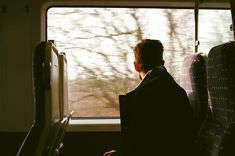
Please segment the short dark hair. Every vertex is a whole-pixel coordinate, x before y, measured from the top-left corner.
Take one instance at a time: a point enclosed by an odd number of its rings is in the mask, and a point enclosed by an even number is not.
[[[158,40],[146,39],[144,40],[143,40],[135,46],[133,50],[134,50],[135,60],[140,66],[140,69],[146,72],[149,70],[153,69],[154,67],[162,64],[163,58],[163,46],[161,42]]]

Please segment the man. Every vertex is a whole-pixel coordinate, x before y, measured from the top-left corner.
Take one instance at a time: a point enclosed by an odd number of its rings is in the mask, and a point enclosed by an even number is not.
[[[163,44],[158,40],[154,40],[146,39],[136,45],[134,52],[135,59],[134,63],[135,69],[138,73],[141,80],[140,84],[132,91],[125,95],[121,95],[119,98],[120,102],[121,122],[121,130],[123,141],[123,149],[120,154],[124,156],[174,156],[178,155],[183,156],[189,156],[190,149],[192,144],[193,138],[192,120],[193,116],[192,110],[185,92],[174,80],[170,74],[169,74],[164,66],[163,53]],[[104,156],[112,155],[113,151],[108,153]]]

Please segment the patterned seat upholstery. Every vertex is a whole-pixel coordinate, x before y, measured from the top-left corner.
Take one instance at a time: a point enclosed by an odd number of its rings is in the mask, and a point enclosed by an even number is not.
[[[207,89],[206,68],[206,60],[205,56],[204,56],[199,53],[194,54],[186,57],[183,62],[183,66],[181,72],[181,76],[180,83],[181,85],[185,90],[188,96],[193,109],[194,117],[195,129],[196,134],[200,128],[202,123],[205,119],[207,115],[208,111],[208,102]]]
[[[229,42],[224,44],[217,46],[211,49],[208,56],[207,76],[208,82],[208,87],[209,95],[212,107],[213,116],[206,119],[198,136],[193,152],[195,156],[235,156],[234,144],[235,146],[234,132],[235,134],[234,121],[235,97],[235,47],[234,42]]]

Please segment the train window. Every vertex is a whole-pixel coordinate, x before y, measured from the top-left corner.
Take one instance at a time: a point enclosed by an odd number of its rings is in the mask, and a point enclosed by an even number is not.
[[[229,10],[215,10],[207,9],[203,9],[199,11],[199,38],[200,42],[199,51],[207,54],[211,48],[215,46],[225,42],[232,41],[233,39],[233,33],[234,32],[230,31],[230,26],[232,23],[231,15],[231,11]]]
[[[160,39],[164,45],[164,57],[168,71],[172,74],[176,81],[179,81],[180,68],[183,58],[194,52],[194,9],[138,8],[78,7],[51,7],[47,13],[47,40],[55,40],[56,45],[59,50],[66,52],[68,66],[69,88],[69,109],[76,111],[74,116],[81,118],[119,118],[118,94],[124,94],[133,88],[139,81],[133,67],[133,55],[132,48],[138,41],[144,38]],[[200,10],[199,25],[200,52],[207,53],[212,46],[232,39],[232,32],[228,29],[231,23],[230,10],[216,10],[204,9]]]

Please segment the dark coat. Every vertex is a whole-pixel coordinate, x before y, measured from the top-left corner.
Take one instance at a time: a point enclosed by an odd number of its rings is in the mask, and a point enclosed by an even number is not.
[[[142,81],[138,87],[126,95],[120,95],[119,99],[120,101],[121,123],[121,127],[123,143],[123,155],[128,156],[174,156],[178,155],[183,156],[189,156],[188,153],[192,144],[193,138],[192,120],[193,116],[192,110],[185,92],[174,80],[171,75],[167,72],[165,68],[161,68],[157,67],[147,74],[143,81]]]

